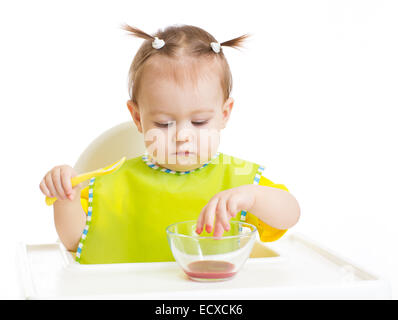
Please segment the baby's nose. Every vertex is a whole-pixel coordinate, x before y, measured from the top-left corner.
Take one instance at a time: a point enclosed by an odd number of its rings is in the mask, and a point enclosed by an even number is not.
[[[188,128],[183,128],[179,130],[177,130],[175,140],[178,141],[184,142],[187,141],[193,141],[195,136],[195,134],[193,130]]]

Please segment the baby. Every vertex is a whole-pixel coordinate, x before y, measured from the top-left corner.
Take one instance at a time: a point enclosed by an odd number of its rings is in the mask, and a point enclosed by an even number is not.
[[[274,183],[262,175],[264,167],[252,162],[218,152],[220,133],[226,126],[234,104],[230,94],[232,87],[232,78],[229,66],[221,47],[240,47],[247,35],[221,43],[203,29],[191,25],[170,26],[152,36],[134,27],[124,24],[123,29],[135,36],[146,40],[135,55],[129,73],[129,99],[127,106],[137,128],[145,138],[146,154],[126,161],[123,166],[111,174],[91,179],[88,187],[82,188],[81,184],[72,188],[70,179],[77,174],[72,167],[66,165],[56,166],[46,174],[40,184],[40,189],[46,196],[59,198],[54,204],[54,221],[59,238],[67,249],[76,252],[76,260],[81,263],[153,262],[174,260],[167,242],[165,228],[172,223],[187,220],[197,220],[195,233],[207,232],[219,237],[230,228],[230,220],[241,220],[256,225],[261,241],[273,241],[278,239],[299,220],[300,209],[296,200],[284,185]]]

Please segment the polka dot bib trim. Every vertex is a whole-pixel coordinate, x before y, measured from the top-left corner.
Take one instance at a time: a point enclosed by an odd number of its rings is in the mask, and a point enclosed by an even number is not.
[[[151,168],[155,170],[160,171],[171,174],[179,175],[183,175],[187,174],[201,170],[206,167],[215,159],[220,155],[220,152],[217,152],[210,160],[202,165],[202,166],[192,170],[186,171],[177,171],[164,168],[155,164],[148,154],[146,154],[142,156],[142,160]]]

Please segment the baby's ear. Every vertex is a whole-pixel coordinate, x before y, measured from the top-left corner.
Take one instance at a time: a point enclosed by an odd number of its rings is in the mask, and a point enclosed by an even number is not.
[[[230,116],[234,103],[234,99],[230,97],[229,97],[224,104],[222,109],[223,123],[223,129],[225,128]]]
[[[139,132],[143,133],[142,131],[140,115],[139,112],[138,107],[133,101],[129,100],[127,102],[127,106],[134,121],[136,125]]]
[[[132,100],[128,100],[126,104],[127,104],[127,107],[132,117],[134,118],[136,116],[134,115],[138,110],[137,106]]]
[[[134,102],[130,100],[127,100],[127,104],[126,102],[128,108],[131,114],[133,111]]]

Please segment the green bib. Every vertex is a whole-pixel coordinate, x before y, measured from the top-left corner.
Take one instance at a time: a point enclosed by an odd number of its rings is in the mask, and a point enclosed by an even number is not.
[[[254,163],[218,152],[210,161],[199,168],[191,171],[173,171],[156,165],[149,161],[146,155],[129,159],[116,171],[110,174],[91,179],[89,186],[89,198],[86,227],[83,232],[76,254],[76,261],[82,264],[94,264],[148,262],[175,261],[168,244],[166,233],[166,227],[174,223],[187,220],[197,220],[202,209],[214,195],[224,190],[247,184],[258,182],[259,176],[264,168]],[[244,220],[246,212],[242,211],[231,220]]]

